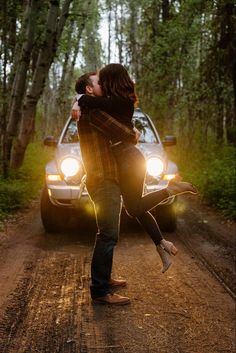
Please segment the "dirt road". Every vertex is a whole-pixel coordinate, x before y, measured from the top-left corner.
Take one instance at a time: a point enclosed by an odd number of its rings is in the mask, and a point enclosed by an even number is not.
[[[95,235],[79,228],[60,234],[45,234],[40,219],[38,202],[33,203],[32,207],[18,215],[16,221],[8,223],[0,235],[0,353],[169,353],[235,353],[235,302],[233,298],[235,291],[234,243],[235,225],[193,199],[184,197],[180,201],[178,210],[179,214],[178,229],[176,233],[164,235],[167,239],[174,240],[179,249],[179,254],[173,259],[174,263],[165,275],[160,273],[161,265],[154,247],[149,238],[137,227],[122,230],[114,261],[114,277],[126,278],[129,285],[118,292],[131,297],[131,305],[122,307],[97,306],[91,305],[89,293],[90,259]]]

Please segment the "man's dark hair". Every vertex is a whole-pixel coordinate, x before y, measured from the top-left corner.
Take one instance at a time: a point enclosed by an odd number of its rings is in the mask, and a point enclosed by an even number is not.
[[[75,91],[79,94],[85,94],[86,92],[86,86],[90,86],[92,85],[92,81],[91,81],[90,77],[93,76],[97,75],[97,72],[89,72],[85,74],[81,76],[80,76],[76,82],[75,87]]]

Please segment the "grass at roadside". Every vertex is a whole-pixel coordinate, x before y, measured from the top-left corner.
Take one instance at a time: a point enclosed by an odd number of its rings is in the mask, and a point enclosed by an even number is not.
[[[235,157],[236,151],[235,147],[229,146],[210,146],[201,146],[201,149],[197,148],[185,149],[178,146],[175,152],[175,155],[172,156],[178,164],[181,174],[186,181],[190,181],[198,187],[202,199],[212,206],[222,210],[225,215],[236,220],[236,178]],[[170,152],[172,154],[171,149]]]
[[[19,170],[15,171],[10,174],[9,178],[5,179],[0,179],[0,222],[4,219],[10,214],[14,213],[15,211],[24,207],[28,205],[30,201],[36,197],[41,189],[44,182],[45,173],[44,170],[46,162],[52,157],[53,151],[46,148],[40,142],[36,142],[29,145],[26,153],[25,160],[23,166]]]

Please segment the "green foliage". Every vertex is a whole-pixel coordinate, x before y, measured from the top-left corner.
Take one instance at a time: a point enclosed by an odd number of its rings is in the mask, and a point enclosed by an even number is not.
[[[52,157],[52,151],[47,149],[43,147],[40,143],[36,142],[29,145],[26,155],[24,163],[20,170],[13,172],[12,170],[10,177],[4,180],[0,178],[0,221],[9,214],[15,211],[28,205],[31,200],[37,196],[43,184],[44,180],[44,170],[46,162]]]
[[[52,158],[53,150],[43,146],[41,142],[37,142],[30,144],[27,150],[23,166],[17,172],[17,176],[21,178],[21,180],[28,182],[32,182],[33,189],[33,193],[39,189],[37,188],[43,184],[44,178],[45,165],[48,160]]]
[[[205,199],[212,204],[223,210],[227,215],[234,217],[236,220],[236,185],[235,160],[235,149],[228,147],[226,147],[221,149],[217,148],[214,154],[211,154],[211,159],[207,158],[203,161],[205,178],[202,178],[201,182],[203,195]]]
[[[190,151],[178,150],[177,156],[173,157],[177,160],[179,166],[180,172],[184,179],[192,182],[198,187],[201,197],[209,204],[220,209],[228,216],[236,220],[236,180],[235,157],[236,151],[234,147],[228,146],[223,146],[221,147],[208,144],[200,149],[197,147],[193,147]]]
[[[23,206],[26,206],[29,199],[28,195],[27,184],[26,183],[21,181],[22,180],[1,180],[0,187],[0,217],[6,215],[6,214],[18,209]]]

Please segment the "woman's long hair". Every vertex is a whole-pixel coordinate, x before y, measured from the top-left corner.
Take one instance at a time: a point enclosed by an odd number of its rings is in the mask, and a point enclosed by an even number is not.
[[[137,97],[135,91],[135,86],[128,73],[128,72],[123,65],[116,63],[107,65],[99,71],[99,83],[103,92],[104,96],[120,96],[131,99],[135,105],[137,101]]]

